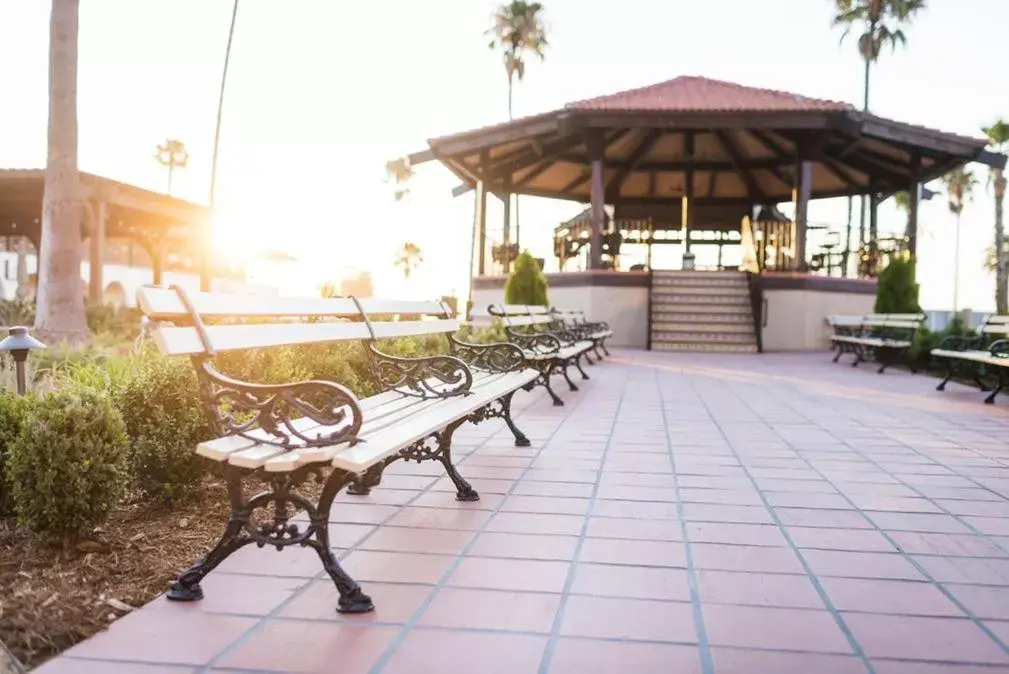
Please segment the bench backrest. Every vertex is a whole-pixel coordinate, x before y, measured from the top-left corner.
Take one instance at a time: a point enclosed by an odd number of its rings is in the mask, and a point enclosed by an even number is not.
[[[893,328],[902,329],[916,329],[920,327],[926,318],[923,314],[871,314],[865,316],[861,325],[865,327]]]
[[[552,324],[556,320],[547,307],[535,305],[515,305],[504,304],[500,305],[489,305],[488,310],[489,315],[502,320],[508,327],[523,327]]]
[[[154,340],[164,355],[209,355],[222,351],[289,346],[352,340],[363,341],[456,332],[460,324],[443,303],[435,301],[391,301],[375,299],[335,298],[294,298],[218,293],[187,293],[176,288],[145,287],[138,290],[138,304],[146,316],[155,321]]]
[[[1009,336],[1009,316],[995,315],[990,315],[980,329],[980,333],[984,335],[1005,335]]]

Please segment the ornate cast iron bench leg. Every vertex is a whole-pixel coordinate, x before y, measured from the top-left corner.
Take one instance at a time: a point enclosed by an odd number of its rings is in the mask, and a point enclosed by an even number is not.
[[[1003,373],[1000,368],[998,374],[998,378],[996,384],[989,395],[984,400],[985,404],[994,404],[996,398],[1005,386],[1005,381]]]
[[[839,342],[836,346],[836,354],[832,360],[833,363],[837,363],[842,355],[844,353]]]
[[[465,418],[453,422],[443,430],[432,434],[401,451],[399,455],[403,460],[421,462],[428,460],[435,460],[441,462],[447,474],[457,489],[456,499],[460,501],[478,501],[480,497],[478,493],[459,473],[453,463],[451,455],[451,447],[452,437],[456,429],[469,419]]]
[[[590,378],[584,370],[581,364],[581,355],[577,356],[574,362],[583,380],[589,380]],[[587,354],[584,354],[587,361],[588,359],[591,364],[591,360],[589,359]]]
[[[555,364],[552,360],[536,367],[540,371],[540,376],[532,382],[526,385],[525,390],[530,391],[537,385],[543,386],[552,400],[554,406],[563,406],[564,402],[554,391],[550,383],[550,378],[551,374],[556,368]]]
[[[511,409],[512,400],[515,392],[513,391],[502,398],[500,401],[502,408],[502,417],[515,438],[515,446],[520,447],[527,447],[532,444],[526,435],[516,426],[512,418]]]
[[[312,466],[289,473],[280,473],[270,477],[271,490],[257,495],[246,501],[242,491],[242,470],[226,464],[224,470],[232,511],[225,532],[217,545],[192,567],[182,572],[167,594],[168,599],[176,601],[196,601],[204,598],[200,581],[234,552],[251,543],[261,547],[271,545],[279,550],[295,545],[312,547],[319,556],[323,566],[334,582],[340,595],[337,611],[344,613],[363,613],[373,611],[374,606],[370,598],[342,568],[330,549],[328,530],[332,502],[338,492],[353,479],[352,475],[336,469],[330,474],[317,506],[290,489],[304,481],[312,471]],[[310,523],[303,532],[297,524],[289,523],[288,504],[299,506],[308,514]],[[256,524],[251,516],[258,509],[267,509],[272,504],[273,518],[261,524]]]
[[[568,370],[570,363],[572,359],[566,359],[559,366],[560,372],[568,384],[570,391],[575,392],[579,390],[576,385],[570,377]]]

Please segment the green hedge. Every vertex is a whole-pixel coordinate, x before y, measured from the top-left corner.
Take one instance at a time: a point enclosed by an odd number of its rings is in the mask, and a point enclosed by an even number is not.
[[[9,450],[6,471],[12,501],[19,523],[33,530],[65,541],[89,532],[104,520],[121,499],[127,485],[127,464],[129,444],[124,423],[107,394],[81,386],[26,401],[28,414]]]
[[[547,294],[548,284],[537,260],[528,252],[524,252],[516,258],[514,271],[505,283],[505,300],[506,304],[540,306],[548,306],[548,298]]]
[[[85,533],[102,522],[111,509],[129,495],[150,503],[166,503],[182,497],[205,477],[214,464],[195,456],[195,445],[213,435],[200,400],[194,371],[189,359],[165,359],[150,347],[137,351],[93,345],[78,352],[56,348],[32,356],[36,393],[22,398],[0,392],[0,518],[16,514],[21,524],[40,534],[63,540]],[[221,354],[215,363],[223,373],[250,382],[275,383],[314,379],[339,381],[363,398],[376,393],[366,348],[356,342]],[[444,335],[422,338],[405,338],[381,343],[380,348],[387,353],[414,357],[448,352]],[[504,341],[501,325],[462,336],[477,342]]]

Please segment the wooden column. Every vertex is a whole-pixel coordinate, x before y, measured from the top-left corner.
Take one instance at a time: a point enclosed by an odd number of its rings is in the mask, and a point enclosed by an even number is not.
[[[874,276],[878,268],[878,254],[879,250],[878,239],[878,207],[880,199],[880,195],[877,187],[872,187],[872,191],[869,197],[869,245],[870,267],[870,273]]]
[[[212,264],[213,260],[212,245],[212,234],[211,230],[212,222],[212,215],[208,212],[199,224],[199,235],[202,243],[201,248],[202,253],[200,259],[200,289],[204,292],[210,292],[212,289],[212,281],[213,273]],[[164,265],[163,258],[160,263],[156,262],[155,264],[161,264],[162,270]],[[155,282],[160,285],[160,280]]]
[[[603,235],[605,224],[605,197],[604,172],[605,168],[604,155],[605,147],[601,136],[596,132],[587,137],[588,156],[591,162],[590,171],[590,193],[591,213],[590,254],[589,269],[602,269],[602,257]]]
[[[503,256],[503,269],[505,274],[510,273],[510,260],[508,256],[508,251],[511,241],[511,212],[512,196],[510,190],[510,176],[506,176],[503,180],[504,184],[504,190],[500,197],[503,204],[503,234],[502,238]]]
[[[166,251],[166,242],[162,241],[154,241],[149,249],[152,263],[153,283],[156,286],[161,286],[163,282],[163,275],[167,256]],[[201,290],[204,290],[203,285],[203,272],[206,266],[201,269]]]
[[[103,279],[104,251],[106,246],[107,206],[105,200],[100,200],[94,209],[87,210],[91,215],[91,224],[89,236],[89,300],[95,304],[102,304],[104,286]]]
[[[917,255],[917,247],[918,217],[920,194],[920,185],[918,181],[917,175],[920,168],[920,156],[916,154],[912,158],[912,180],[908,188],[908,218],[905,233],[907,247],[912,259],[916,259]]]
[[[796,182],[793,195],[795,209],[794,226],[795,230],[793,242],[794,256],[792,263],[792,268],[797,271],[804,271],[806,267],[806,245],[808,218],[808,204],[811,192],[812,172],[812,163],[803,159],[802,153],[797,153],[795,170]]]
[[[692,227],[693,217],[694,179],[694,172],[693,165],[695,149],[695,133],[689,130],[684,136],[684,153],[689,163],[685,173],[684,197],[681,202],[681,226],[684,261],[683,267],[693,269],[693,262],[686,261],[689,256],[691,246],[690,235]]]
[[[486,183],[480,181],[477,185],[476,212],[476,232],[477,276],[483,276],[487,274],[486,258],[487,244],[486,219],[487,201]]]

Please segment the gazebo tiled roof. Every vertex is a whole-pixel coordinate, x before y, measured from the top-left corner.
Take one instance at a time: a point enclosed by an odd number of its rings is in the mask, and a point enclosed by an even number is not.
[[[850,104],[835,101],[812,98],[786,92],[752,87],[696,76],[682,76],[668,81],[612,94],[570,103],[564,107],[569,110],[682,112],[801,111],[845,111],[853,109]]]
[[[1004,165],[1005,157],[985,152],[986,141],[890,120],[860,111],[846,103],[693,76],[683,76],[656,84],[570,103],[560,109],[480,129],[428,140],[430,149],[410,156],[411,164],[438,159],[464,181],[454,192],[459,195],[482,180],[488,190],[588,202],[590,197],[590,166],[592,156],[603,159],[606,203],[628,206],[671,203],[686,195],[688,183],[692,185],[692,199],[699,205],[736,205],[777,203],[792,200],[798,156],[812,165],[811,198],[895,192],[938,177],[969,160]]]

